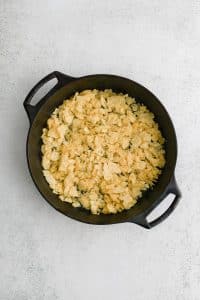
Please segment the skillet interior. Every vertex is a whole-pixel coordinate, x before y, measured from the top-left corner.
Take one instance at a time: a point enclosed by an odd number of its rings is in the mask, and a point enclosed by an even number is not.
[[[164,192],[170,181],[173,175],[176,162],[177,152],[177,148],[176,137],[172,122],[168,114],[163,106],[159,101],[152,93],[142,86],[128,79],[117,76],[109,75],[92,75],[77,79],[65,85],[58,90],[44,101],[36,115],[30,128],[27,143],[27,156],[29,168],[33,179],[37,187],[46,200],[56,209],[68,216],[83,222],[94,224],[110,224],[128,221],[134,221],[134,218],[142,213],[149,211],[156,206],[158,200]],[[137,102],[142,102],[153,112],[162,132],[162,133],[166,140],[165,146],[166,154],[166,164],[158,181],[152,190],[147,191],[134,207],[126,211],[113,215],[93,215],[83,208],[74,208],[70,204],[63,202],[54,194],[52,192],[42,173],[41,160],[41,154],[40,150],[41,146],[41,138],[42,128],[46,126],[46,122],[54,109],[62,103],[64,99],[68,98],[77,91],[81,91],[87,89],[95,89],[102,89],[111,88],[116,92],[128,93],[130,96],[135,97]]]

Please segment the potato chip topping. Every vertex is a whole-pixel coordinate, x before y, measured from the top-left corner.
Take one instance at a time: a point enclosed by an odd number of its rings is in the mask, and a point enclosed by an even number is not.
[[[136,103],[135,99],[121,93],[115,93],[111,89],[102,91],[94,89],[75,93],[70,99],[64,100],[63,104],[56,108],[47,122],[47,127],[43,129],[42,140],[43,144],[41,148],[43,173],[53,193],[57,194],[61,200],[70,203],[75,207],[81,206],[95,214],[114,214],[129,209],[134,206],[144,191],[152,187],[157,180],[165,164],[164,139],[154,119],[154,115],[142,103]]]

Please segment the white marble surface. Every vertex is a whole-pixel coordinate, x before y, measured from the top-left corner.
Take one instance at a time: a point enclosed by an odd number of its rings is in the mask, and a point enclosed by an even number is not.
[[[200,200],[200,145],[199,141],[200,119],[200,1],[176,0],[172,1],[156,0],[109,0],[60,0],[54,1],[0,0],[0,164],[1,168],[0,181],[1,194],[0,203],[0,299],[5,300],[78,300],[109,299],[128,300],[200,300]],[[77,76],[94,73],[112,73],[132,78],[151,89],[163,102],[173,119],[178,137],[179,153],[176,171],[177,180],[183,193],[183,197],[177,209],[163,224],[149,231],[132,224],[123,224],[101,227],[83,224],[72,220],[55,211],[41,197],[34,186],[28,172],[25,155],[25,142],[29,124],[22,105],[24,98],[32,86],[45,75],[54,70]]]

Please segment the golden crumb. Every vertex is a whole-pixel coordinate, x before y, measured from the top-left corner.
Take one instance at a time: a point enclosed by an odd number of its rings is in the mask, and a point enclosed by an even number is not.
[[[83,207],[90,210],[92,214],[107,214],[120,212],[133,206],[144,191],[153,186],[165,164],[164,140],[152,113],[143,105],[135,102],[135,99],[123,94],[118,94],[110,90],[85,90],[64,101],[62,105],[56,108],[47,122],[47,127],[43,129],[42,139],[43,143],[41,148],[43,173],[53,192],[58,195],[61,200],[71,203],[75,207]]]

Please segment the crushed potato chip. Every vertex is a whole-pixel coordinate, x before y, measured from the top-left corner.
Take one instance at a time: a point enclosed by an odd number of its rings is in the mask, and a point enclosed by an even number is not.
[[[123,94],[117,94],[111,90],[85,90],[64,101],[62,105],[56,108],[47,122],[47,127],[43,129],[42,139],[43,143],[41,148],[43,173],[53,192],[59,196],[60,200],[70,203],[75,207],[81,206],[95,214],[114,214],[133,207],[141,196],[142,192],[153,186],[160,174],[165,162],[164,140],[152,113],[144,105],[136,103],[135,99]]]

